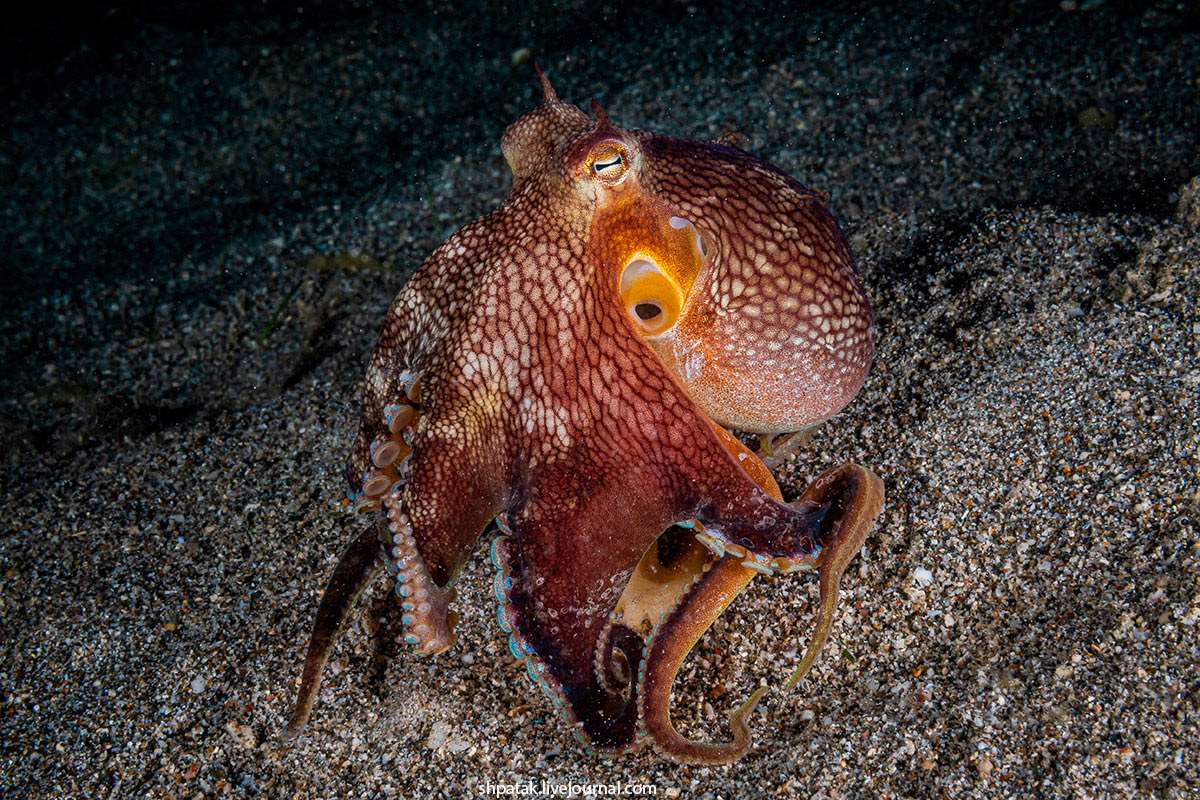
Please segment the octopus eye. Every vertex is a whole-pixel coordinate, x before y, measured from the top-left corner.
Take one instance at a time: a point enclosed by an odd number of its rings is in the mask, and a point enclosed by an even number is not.
[[[609,157],[605,160],[596,159],[593,163],[593,169],[597,175],[602,175],[610,170],[615,170],[620,168],[623,163],[623,156],[618,152]]]
[[[624,305],[633,323],[645,335],[651,336],[663,333],[673,326],[678,318],[682,304],[682,293],[672,280],[652,261],[641,256],[632,260],[626,267],[621,278],[620,291]]]
[[[593,179],[610,185],[618,183],[623,179],[628,170],[628,159],[624,147],[616,142],[608,141],[597,145],[592,151],[589,161]]]

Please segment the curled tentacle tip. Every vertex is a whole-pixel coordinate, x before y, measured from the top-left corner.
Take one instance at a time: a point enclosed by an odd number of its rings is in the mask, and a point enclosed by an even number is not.
[[[730,719],[730,725],[736,729],[737,727],[745,728],[745,718],[754,711],[763,696],[767,691],[769,687],[763,686],[759,686],[742,705],[731,714]]]

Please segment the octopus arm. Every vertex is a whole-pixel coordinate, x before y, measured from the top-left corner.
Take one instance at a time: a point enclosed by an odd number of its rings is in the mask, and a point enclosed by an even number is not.
[[[501,511],[505,503],[506,487],[498,466],[499,458],[494,452],[496,437],[477,413],[441,414],[438,422],[418,431],[414,441],[414,454],[403,497],[418,556],[434,582],[441,588],[452,582],[483,530]]]
[[[669,524],[663,495],[648,488],[649,475],[630,469],[622,473],[623,480],[598,480],[579,491],[550,477],[535,483],[528,504],[518,502],[503,520],[505,533],[492,548],[498,570],[497,585],[501,625],[511,633],[510,645],[515,656],[525,659],[530,673],[576,727],[583,743],[606,753],[620,752],[637,744],[641,737],[635,686],[629,676],[636,676],[641,656],[642,640],[623,626],[610,627],[613,609],[640,558]],[[611,663],[618,653],[624,664]]]
[[[284,741],[294,739],[307,723],[320,686],[323,670],[338,634],[343,626],[348,612],[364,589],[378,572],[382,562],[380,544],[383,528],[381,520],[369,527],[353,541],[341,558],[322,597],[308,645],[298,698],[291,717],[283,735]]]
[[[733,736],[732,741],[725,743],[698,742],[686,738],[677,731],[670,718],[669,707],[675,678],[686,656],[717,618],[757,574],[734,557],[728,556],[711,561],[654,631],[641,666],[638,684],[638,698],[644,726],[656,748],[677,762],[717,764],[735,761],[750,747],[751,739],[745,719],[754,709],[765,690],[761,687],[729,717],[728,723]]]
[[[679,734],[670,720],[669,705],[674,680],[686,656],[721,613],[757,574],[767,570],[759,563],[740,554],[724,554],[706,567],[657,626],[646,648],[638,684],[638,697],[645,729],[658,749],[676,761],[688,763],[729,763],[741,757],[751,744],[746,719],[760,699],[766,687],[757,690],[728,718],[733,740],[721,743],[694,742]],[[784,687],[789,690],[807,673],[827,640],[835,613],[840,579],[847,565],[860,548],[883,504],[883,487],[876,475],[854,464],[836,468],[818,478],[795,505],[807,518],[818,521],[813,536],[818,543],[816,562],[820,571],[820,596],[816,622],[801,663]],[[710,541],[715,541],[707,530],[699,535]]]
[[[388,569],[396,576],[396,590],[401,602],[406,641],[414,646],[419,655],[431,656],[453,646],[457,616],[449,607],[455,596],[454,581],[481,533],[500,511],[507,491],[493,454],[495,440],[477,407],[467,404],[462,414],[440,409],[432,418],[438,421],[421,426],[413,438],[413,458],[406,485],[396,487],[383,500],[387,522],[386,547]]]

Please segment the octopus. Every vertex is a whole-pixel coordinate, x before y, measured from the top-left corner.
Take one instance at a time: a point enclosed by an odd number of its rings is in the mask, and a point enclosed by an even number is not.
[[[726,138],[704,143],[615,126],[593,100],[594,118],[558,96],[539,68],[544,102],[511,123],[502,136],[502,151],[512,172],[512,189],[500,208],[456,231],[429,256],[392,303],[367,368],[357,438],[345,468],[352,500],[371,520],[338,563],[318,609],[287,738],[296,737],[308,718],[334,641],[359,593],[383,570],[392,576],[403,614],[404,638],[421,657],[441,653],[455,643],[454,585],[476,542],[494,520],[499,532],[491,546],[499,621],[516,656],[592,753],[617,754],[651,743],[666,758],[685,763],[728,763],[741,757],[751,744],[747,720],[767,687],[760,687],[728,717],[728,739],[696,742],[680,733],[669,715],[673,685],[684,659],[725,608],[757,577],[815,571],[820,585],[813,632],[787,689],[808,672],[831,631],[841,578],[883,508],[883,484],[869,469],[848,463],[820,475],[797,500],[786,503],[770,471],[805,432],[840,411],[862,387],[874,355],[874,319],[844,236],[818,194]]]

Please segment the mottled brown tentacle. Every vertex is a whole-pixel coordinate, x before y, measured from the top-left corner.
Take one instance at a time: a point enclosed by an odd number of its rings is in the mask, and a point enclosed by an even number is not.
[[[657,627],[648,645],[639,680],[638,698],[644,727],[658,749],[678,762],[715,764],[732,762],[740,757],[750,745],[750,734],[744,720],[758,703],[766,687],[755,691],[747,701],[730,716],[728,723],[734,738],[728,743],[706,743],[689,740],[677,732],[670,719],[669,706],[674,680],[684,660],[699,639],[732,601],[758,573],[742,565],[737,557],[727,556],[713,562],[697,579]]]
[[[434,655],[451,647],[457,639],[453,631],[458,617],[448,606],[457,597],[454,587],[442,588],[433,581],[420,556],[408,516],[404,509],[400,492],[392,492],[384,500],[384,507],[388,522],[389,537],[388,568],[396,577],[395,591],[400,600],[403,611],[402,620],[405,630],[405,641],[414,646],[418,655],[427,656]]]
[[[566,606],[545,601],[539,604],[530,592],[530,586],[521,579],[524,560],[520,550],[520,533],[511,529],[503,516],[499,525],[505,533],[493,542],[492,557],[497,568],[496,594],[500,604],[499,620],[502,628],[510,634],[509,645],[513,656],[524,661],[530,677],[539,684],[575,731],[581,742],[595,751],[607,754],[626,752],[642,741],[635,683],[625,692],[605,684],[613,680],[611,670],[598,670],[593,650],[602,633],[591,626],[599,619],[607,619],[607,613],[587,614],[579,607],[577,619],[561,618],[561,625],[546,626],[534,623],[538,618],[535,608],[553,609]],[[626,653],[631,665],[638,663],[639,658]],[[598,596],[596,603],[605,604],[604,598]]]
[[[810,669],[828,637],[836,609],[840,579],[850,561],[861,547],[882,508],[884,493],[883,483],[874,473],[859,465],[847,464],[824,473],[806,491],[797,505],[811,505],[822,511],[821,528],[818,536],[822,549],[820,556],[820,599],[816,622],[802,661],[785,686],[785,690],[791,689]]]
[[[502,509],[504,488],[493,449],[498,438],[486,423],[470,407],[453,415],[439,415],[437,408],[429,416],[437,421],[418,428],[413,440],[414,454],[403,496],[403,507],[411,528],[411,537],[423,567],[437,587],[445,587],[452,582],[482,532]]]
[[[338,634],[357,598],[382,566],[381,540],[384,524],[381,518],[358,536],[343,554],[326,588],[319,607],[307,650],[301,684],[294,711],[283,735],[284,740],[295,738],[308,721],[321,681],[323,670]]]

